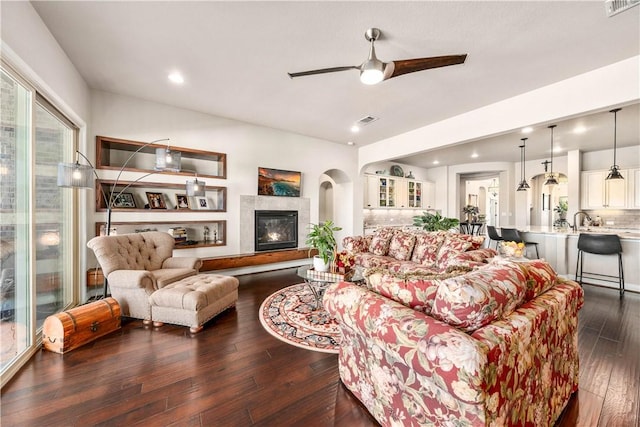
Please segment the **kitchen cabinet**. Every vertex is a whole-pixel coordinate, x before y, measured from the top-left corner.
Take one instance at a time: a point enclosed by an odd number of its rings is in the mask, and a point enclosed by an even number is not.
[[[364,208],[378,208],[423,209],[431,206],[426,201],[429,197],[433,198],[433,183],[406,178],[365,174],[364,203]]]
[[[398,207],[397,202],[398,192],[397,194],[398,185],[397,185],[399,178],[375,175],[366,175],[365,178],[365,207],[370,208],[393,208]]]
[[[581,201],[581,208],[585,210],[591,210],[607,208],[614,209],[624,209],[629,208],[628,201],[627,187],[628,181],[628,170],[622,170],[620,171],[625,179],[621,180],[607,180],[605,179],[608,174],[608,170],[602,170],[598,171],[586,171],[581,173],[582,194]]]
[[[630,169],[628,173],[628,203],[628,207],[632,209],[640,209],[640,168],[636,168],[634,169]]]

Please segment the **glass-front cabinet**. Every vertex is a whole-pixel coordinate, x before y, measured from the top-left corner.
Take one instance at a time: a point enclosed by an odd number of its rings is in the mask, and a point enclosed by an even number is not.
[[[398,179],[386,176],[366,175],[365,202],[365,207],[372,208],[391,208],[398,207]]]
[[[407,182],[408,208],[423,208],[422,201],[422,194],[423,190],[421,182],[409,180]]]

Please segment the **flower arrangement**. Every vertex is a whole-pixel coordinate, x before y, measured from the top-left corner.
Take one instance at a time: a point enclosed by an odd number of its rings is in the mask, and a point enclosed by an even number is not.
[[[479,209],[477,206],[471,205],[467,205],[461,210],[466,214],[476,215],[479,213]]]
[[[525,246],[523,242],[517,243],[513,241],[503,241],[500,246],[500,254],[507,257],[515,257],[519,258],[523,256]]]
[[[355,259],[353,255],[349,252],[344,250],[336,254],[335,260],[335,264],[339,272],[346,272],[350,270],[355,264]]]

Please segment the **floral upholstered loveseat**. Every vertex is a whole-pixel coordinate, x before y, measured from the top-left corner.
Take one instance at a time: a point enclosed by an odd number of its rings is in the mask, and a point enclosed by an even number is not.
[[[407,231],[389,228],[383,228],[376,231],[373,235],[344,237],[342,244],[345,250],[354,255],[355,265],[363,268],[382,267],[392,272],[401,273],[421,272],[426,273],[441,273],[464,266],[479,266],[498,254],[494,249],[482,248],[485,237],[440,231],[431,232],[414,230]]]
[[[577,388],[579,372],[577,338],[578,311],[583,303],[583,290],[577,283],[560,278],[546,261],[516,262],[496,257],[482,266],[439,275],[395,274],[383,269],[367,271],[367,288],[344,282],[331,285],[324,295],[324,308],[338,320],[342,334],[339,356],[339,369],[342,382],[383,426],[510,426],[552,426]]]

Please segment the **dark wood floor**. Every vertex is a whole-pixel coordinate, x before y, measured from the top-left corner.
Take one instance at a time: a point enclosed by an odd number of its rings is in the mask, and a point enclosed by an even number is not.
[[[191,337],[186,328],[166,325],[159,329],[145,328],[140,321],[127,321],[120,330],[63,356],[45,351],[40,351],[2,391],[0,425],[5,426],[130,426],[134,425],[157,426],[376,426],[375,422],[339,381],[336,355],[308,351],[282,343],[264,331],[258,320],[257,312],[262,300],[277,289],[300,282],[293,268],[279,271],[242,276],[238,306],[209,322],[200,334]],[[586,303],[580,314],[580,346],[581,366],[580,391],[571,401],[558,424],[562,426],[638,426],[640,393],[640,295],[628,293],[623,300],[619,300],[617,291],[586,286]]]

